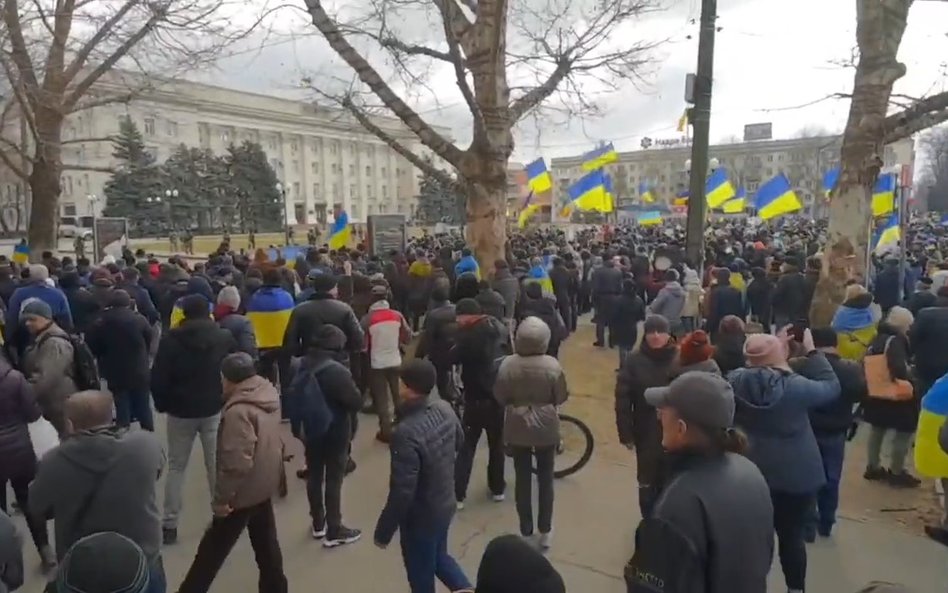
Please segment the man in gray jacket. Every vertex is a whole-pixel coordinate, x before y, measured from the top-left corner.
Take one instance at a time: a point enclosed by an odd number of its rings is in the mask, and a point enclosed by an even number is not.
[[[677,270],[671,269],[665,272],[665,285],[661,288],[648,308],[650,314],[663,316],[668,320],[672,335],[680,338],[683,334],[682,313],[687,295],[679,282],[679,276]]]
[[[120,434],[112,428],[112,397],[108,392],[84,391],[71,396],[65,403],[66,435],[61,444],[46,454],[40,462],[29,492],[30,509],[38,516],[52,517],[54,521],[57,558],[60,562],[73,543],[85,536],[96,532],[111,531],[124,535],[140,546],[148,559],[151,583],[164,583],[164,571],[160,554],[161,534],[161,518],[157,507],[155,486],[165,462],[164,454],[155,435],[147,431],[136,431]]]

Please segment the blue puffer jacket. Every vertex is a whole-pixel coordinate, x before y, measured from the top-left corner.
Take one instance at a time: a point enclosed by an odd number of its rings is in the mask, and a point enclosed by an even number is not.
[[[825,483],[825,476],[817,443],[811,427],[808,413],[811,408],[826,405],[840,395],[840,383],[824,354],[815,351],[806,358],[803,371],[806,376],[781,369],[758,367],[735,369],[727,377],[734,390],[736,401],[735,425],[747,433],[749,440],[748,457],[758,466],[772,491],[797,494],[814,493]]]

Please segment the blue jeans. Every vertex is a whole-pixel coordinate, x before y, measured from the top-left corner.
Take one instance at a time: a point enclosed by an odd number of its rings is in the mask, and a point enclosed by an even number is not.
[[[133,419],[138,420],[142,429],[154,432],[154,425],[153,414],[150,401],[150,395],[147,388],[139,390],[113,390],[113,397],[116,414],[116,424],[121,427],[128,427]]]
[[[449,524],[443,528],[438,529],[434,535],[426,533],[418,533],[409,528],[400,529],[401,550],[409,584],[412,593],[435,593],[435,585],[434,581],[436,577],[450,592],[473,588],[461,568],[447,550]]]
[[[152,563],[149,569],[149,584],[146,593],[166,593],[167,587],[165,571],[164,570],[162,557],[159,555]]]
[[[846,434],[822,435],[816,437],[823,463],[826,480],[826,484],[817,492],[817,512],[815,516],[817,525],[821,533],[828,534],[836,520],[836,513],[839,501],[839,487],[843,465],[846,441]]]

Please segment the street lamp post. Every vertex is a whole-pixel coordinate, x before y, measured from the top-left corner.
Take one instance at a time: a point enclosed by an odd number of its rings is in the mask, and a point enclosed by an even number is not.
[[[281,205],[283,213],[284,245],[288,247],[290,243],[286,199],[286,190],[282,183],[278,182],[275,186],[276,190],[281,194],[281,198],[274,201],[279,202]]]
[[[169,231],[173,230],[173,225],[171,207],[172,209],[172,198],[177,199],[179,195],[179,191],[176,189],[165,189],[165,195],[166,199],[165,204],[167,220]]]

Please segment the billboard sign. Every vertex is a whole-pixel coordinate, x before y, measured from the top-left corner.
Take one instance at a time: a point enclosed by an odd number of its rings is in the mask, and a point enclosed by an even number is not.
[[[370,255],[382,257],[387,256],[391,251],[404,252],[406,245],[407,226],[406,217],[400,214],[385,214],[381,215],[368,215],[367,220],[367,227],[368,247]]]
[[[764,123],[748,124],[744,126],[744,132],[743,139],[745,142],[754,141],[771,140],[773,137],[772,126],[772,122],[766,122]]]
[[[122,257],[122,249],[128,245],[128,222],[126,218],[120,217],[96,217],[93,222],[93,236],[95,263],[101,262],[108,254],[117,259]]]

